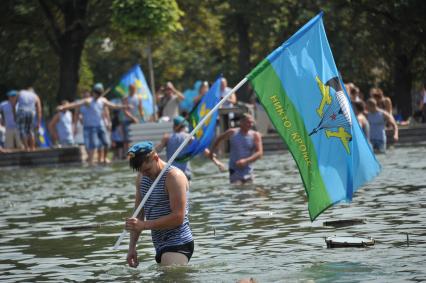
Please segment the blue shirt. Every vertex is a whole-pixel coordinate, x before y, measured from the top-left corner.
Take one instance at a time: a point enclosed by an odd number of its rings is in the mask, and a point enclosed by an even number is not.
[[[15,118],[13,112],[13,108],[12,104],[8,101],[5,101],[0,104],[0,112],[2,112],[5,123],[6,128],[11,129],[15,129],[16,127]]]
[[[99,127],[103,125],[104,125],[103,116],[103,112],[104,104],[102,99],[98,98],[97,100],[93,99],[87,104],[82,105],[80,108],[80,112],[82,113],[83,117],[83,127]]]

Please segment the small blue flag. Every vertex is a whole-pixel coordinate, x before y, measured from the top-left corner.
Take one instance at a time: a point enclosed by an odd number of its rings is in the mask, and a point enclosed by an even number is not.
[[[187,161],[199,154],[203,152],[207,147],[209,147],[215,136],[215,130],[218,113],[217,111],[210,116],[210,117],[196,133],[193,140],[186,148],[175,160],[181,162]],[[219,76],[212,86],[190,113],[189,116],[189,121],[191,132],[198,124],[218,103],[220,99],[220,88],[222,76]]]
[[[183,111],[190,112],[193,108],[193,102],[194,98],[198,95],[200,87],[201,87],[202,83],[200,80],[197,80],[194,84],[194,85],[192,89],[188,89],[183,92],[184,97],[185,97],[183,101],[180,104],[180,110]]]
[[[45,123],[44,120],[43,120],[36,134],[36,143],[38,147],[43,148],[47,148],[51,146],[51,142],[48,133],[48,131],[46,131]]]
[[[122,77],[119,84],[112,91],[123,97],[127,96],[129,92],[129,86],[133,84],[136,86],[136,93],[142,100],[145,117],[149,117],[154,113],[153,98],[152,94],[148,86],[144,75],[139,65],[135,65],[125,74]]]

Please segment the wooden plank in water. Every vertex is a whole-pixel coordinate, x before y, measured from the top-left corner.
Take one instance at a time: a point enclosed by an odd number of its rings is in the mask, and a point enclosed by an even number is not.
[[[328,237],[325,239],[327,246],[327,248],[332,248],[351,247],[365,247],[372,246],[375,244],[375,240],[371,238],[348,237],[343,237],[331,236],[333,237]]]
[[[345,220],[326,221],[322,223],[325,226],[330,226],[338,228],[343,227],[356,225],[361,224],[365,224],[365,220],[363,219],[347,219]]]
[[[61,230],[64,231],[71,231],[88,230],[101,228],[101,224],[90,224],[88,225],[72,226],[62,227]]]

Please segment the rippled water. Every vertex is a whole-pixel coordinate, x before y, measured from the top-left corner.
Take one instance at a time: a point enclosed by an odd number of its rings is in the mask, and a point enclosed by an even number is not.
[[[384,169],[378,178],[356,193],[353,203],[337,205],[324,213],[314,223],[310,222],[303,188],[293,160],[287,152],[268,155],[256,163],[257,178],[255,185],[243,187],[230,187],[226,173],[219,173],[212,164],[196,160],[195,178],[191,188],[191,210],[190,219],[195,241],[195,252],[188,267],[160,268],[154,261],[154,252],[148,232],[144,232],[139,241],[139,256],[141,263],[137,269],[128,268],[125,261],[128,237],[117,252],[111,248],[122,229],[122,219],[132,213],[134,189],[133,183],[134,173],[123,163],[105,167],[72,167],[13,169],[0,169],[0,280],[5,282],[40,281],[62,282],[67,281],[93,281],[196,282],[234,282],[239,279],[252,277],[259,282],[418,282],[426,280],[425,264],[426,260],[426,147],[395,148],[379,158]],[[377,244],[371,248],[353,248],[327,249],[324,238],[331,235],[373,237]],[[337,228],[323,226],[323,221],[363,218],[366,224]],[[61,227],[92,224],[103,224],[99,229],[81,231],[62,231]],[[409,246],[406,239],[409,234]]]

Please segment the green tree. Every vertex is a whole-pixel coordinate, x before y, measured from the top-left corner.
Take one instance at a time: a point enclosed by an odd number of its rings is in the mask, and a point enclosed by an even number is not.
[[[22,89],[32,85],[41,97],[44,106],[50,105],[50,101],[55,100],[58,83],[58,62],[57,57],[51,55],[52,51],[44,36],[44,30],[33,23],[41,21],[41,15],[35,12],[37,9],[33,2],[16,0],[17,1],[2,1],[0,8],[1,17],[0,22],[0,90],[3,95],[9,89]],[[46,114],[53,110],[44,107]]]
[[[94,83],[94,75],[87,58],[87,55],[86,48],[83,52],[80,65],[79,76],[78,93],[80,94],[85,91],[90,90],[92,86]]]
[[[374,42],[376,48],[382,52],[383,56],[391,70],[391,75],[393,79],[392,86],[392,92],[396,106],[405,119],[412,115],[412,100],[411,93],[415,73],[417,72],[415,62],[419,58],[425,58],[426,53],[426,20],[424,15],[426,11],[426,2],[420,0],[412,1],[399,0],[394,2],[368,1],[359,1],[359,4],[367,15],[369,21],[375,22],[375,29],[378,41]]]
[[[226,43],[220,28],[220,17],[211,11],[211,4],[207,1],[185,0],[178,3],[184,14],[181,19],[183,29],[163,37],[159,37],[153,42],[154,52],[154,65],[159,81],[173,80],[181,88],[191,87],[196,80],[207,80],[212,81],[221,73],[228,71],[224,66],[226,49],[230,47]]]
[[[60,1],[48,0],[38,0],[38,9],[44,16],[42,23],[45,29],[45,35],[53,50],[59,59],[59,87],[57,97],[58,101],[64,99],[72,101],[76,96],[79,77],[81,58],[86,39],[97,29],[109,23],[110,1],[64,0]]]
[[[113,14],[113,21],[115,28],[121,31],[129,37],[134,38],[136,42],[141,41],[144,39],[147,40],[147,45],[149,60],[149,72],[151,80],[151,88],[155,93],[154,86],[154,79],[152,63],[151,46],[151,40],[156,37],[165,35],[182,29],[179,19],[183,15],[175,0],[128,0],[124,1],[120,0],[114,0],[112,5],[114,13]]]
[[[333,1],[332,10],[335,12],[330,14],[333,27],[332,40],[339,45],[337,58],[341,59],[344,71],[349,74],[348,79],[364,82],[365,89],[368,90],[367,86],[380,86],[385,89],[386,93],[391,96],[400,114],[407,119],[412,113],[412,87],[414,82],[426,74],[424,64],[418,64],[426,56],[426,20],[424,16],[426,9],[426,2],[419,0],[406,1],[402,0],[387,1],[369,0],[349,0],[347,1]]]
[[[33,85],[48,105],[62,99],[74,100],[77,91],[89,87],[93,81],[101,81],[112,87],[124,72],[138,61],[147,75],[148,68],[146,47],[151,45],[156,78],[160,81],[173,80],[180,89],[191,86],[196,79],[212,80],[220,73],[224,73],[232,86],[244,77],[252,68],[286,40],[308,20],[321,10],[325,11],[324,20],[327,33],[337,64],[345,81],[354,81],[366,93],[371,86],[381,86],[393,99],[399,110],[407,117],[411,112],[410,94],[414,84],[424,80],[426,69],[424,62],[426,48],[424,32],[426,28],[424,14],[426,2],[419,0],[396,0],[383,2],[378,0],[334,0],[326,2],[318,0],[267,0],[263,1],[247,0],[178,0],[174,1],[138,0],[105,0],[4,0],[0,6],[0,71],[0,91]],[[247,100],[248,96],[243,88],[238,99]],[[109,40],[112,48],[102,47]]]
[[[232,81],[236,82],[249,73],[251,69],[273,50],[283,43],[287,38],[309,19],[319,11],[318,6],[315,1],[275,0],[255,1],[257,0],[237,0],[229,1],[217,0],[215,9],[217,13],[222,16],[221,27],[227,41],[228,52],[230,60],[227,69],[230,70]],[[247,101],[250,99],[246,84],[239,91],[239,100]]]
[[[158,35],[162,35],[182,29],[179,19],[183,15],[175,0],[114,0],[112,4],[113,14],[113,21],[117,29],[121,30],[130,35],[142,37],[153,37]]]
[[[19,66],[19,70],[27,70],[32,73],[32,81],[41,82],[43,76],[50,77],[49,93],[56,92],[56,102],[64,99],[71,100],[75,99],[79,79],[80,61],[86,39],[97,29],[102,27],[109,22],[110,1],[80,0],[34,0],[30,1],[16,0],[7,0],[2,2],[1,9],[2,17],[2,32],[6,35],[5,39],[6,43],[2,50],[8,54],[9,60],[19,63],[20,62],[9,54],[16,53],[20,56],[32,57],[25,66]],[[25,50],[15,46],[26,46],[32,51],[43,50],[43,54],[39,56],[30,56],[36,54],[26,54]],[[15,70],[15,76],[21,76],[20,72]],[[8,42],[12,36],[12,43]],[[52,69],[46,68],[52,65]],[[48,62],[42,61],[46,58]],[[41,64],[39,69],[37,64]]]

